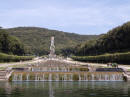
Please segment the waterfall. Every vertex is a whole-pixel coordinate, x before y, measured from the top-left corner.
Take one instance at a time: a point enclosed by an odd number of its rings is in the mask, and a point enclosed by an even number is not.
[[[118,74],[118,80],[123,80],[123,76],[122,78],[123,75]]]
[[[57,71],[58,73],[59,69],[57,66]]]
[[[91,80],[94,81],[95,80],[94,76],[95,78],[94,74],[91,74]]]
[[[68,81],[73,81],[73,74],[70,74],[70,80]]]
[[[106,74],[104,76],[104,80],[107,81],[108,81],[107,77],[109,76]]]
[[[102,75],[100,74],[99,73],[98,80],[102,81]]]
[[[67,68],[67,72],[69,72],[69,68]]]
[[[13,79],[13,81],[17,81],[17,79],[18,75],[16,74],[14,74]]]
[[[54,80],[59,81],[59,74],[56,74],[56,79]]]
[[[22,74],[20,74],[20,81],[22,81]]]
[[[37,74],[35,74],[35,81],[37,81]]]
[[[64,81],[67,81],[67,76],[68,75],[64,74]]]
[[[113,74],[112,77],[112,81],[115,81],[115,74]]]
[[[41,80],[40,79],[38,74],[37,77],[37,81]]]
[[[81,77],[79,73],[79,81],[81,81]]]
[[[26,79],[26,81],[29,81],[29,74],[27,74]]]
[[[50,72],[49,76],[49,80],[47,81],[52,81],[52,74]]]
[[[55,73],[56,72],[50,73],[45,73],[43,72],[39,73],[35,73],[35,72],[30,74],[30,72],[26,73],[28,74],[24,73],[25,76],[25,78],[23,77],[23,73],[14,73],[12,77],[12,80],[15,81],[78,81],[76,80],[81,81],[123,81],[123,77],[122,73],[99,73],[101,72],[97,73],[80,73],[74,74],[74,75],[73,77],[73,72],[69,73],[70,74],[57,72]],[[33,76],[35,77],[30,77],[30,75]]]
[[[43,73],[43,77],[42,80],[45,81],[44,77],[45,77]]]
[[[84,81],[88,81],[87,74],[84,74]]]
[[[34,71],[33,67],[32,70],[33,71]]]

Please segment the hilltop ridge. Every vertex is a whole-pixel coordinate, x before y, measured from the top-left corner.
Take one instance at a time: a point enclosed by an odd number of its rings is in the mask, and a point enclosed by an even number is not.
[[[80,43],[81,43],[88,40],[94,39],[98,37],[98,35],[81,35],[73,33],[63,32],[64,31],[51,30],[46,28],[34,27],[15,27],[17,28],[12,28],[6,29],[6,30],[11,33],[9,34],[17,37],[25,44],[25,45],[27,53],[31,53],[32,52],[34,54],[38,54],[42,55],[43,54],[47,54],[49,52],[50,38],[51,36],[55,36],[55,38],[56,52],[58,53],[62,50],[60,49],[64,49],[69,47],[73,47]]]

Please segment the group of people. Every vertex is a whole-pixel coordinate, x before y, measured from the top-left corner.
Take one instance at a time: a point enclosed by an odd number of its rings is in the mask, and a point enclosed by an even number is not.
[[[111,67],[118,68],[118,64],[116,63],[107,63],[107,67]]]

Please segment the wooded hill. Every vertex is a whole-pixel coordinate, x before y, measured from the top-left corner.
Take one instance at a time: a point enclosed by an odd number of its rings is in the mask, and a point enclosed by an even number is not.
[[[26,53],[30,53],[38,55],[48,54],[49,53],[50,39],[51,36],[55,36],[55,40],[56,52],[58,54],[65,50],[63,49],[69,48],[73,48],[78,44],[83,42],[87,40],[94,39],[98,37],[97,35],[80,35],[72,33],[62,32],[63,31],[52,30],[44,28],[32,27],[16,27],[18,28],[14,28],[6,29],[6,30],[11,33],[9,34],[17,37],[23,42],[21,43],[24,43],[26,49]]]
[[[30,60],[34,58],[33,56],[22,56],[25,55],[25,51],[23,43],[17,38],[14,36],[8,34],[8,32],[2,29],[0,29],[0,62],[14,62],[21,61]]]
[[[9,54],[20,55],[24,55],[25,51],[24,53],[24,46],[22,42],[17,38],[13,36],[8,34],[8,32],[2,29],[0,29],[0,52]]]
[[[87,42],[83,44],[79,44],[76,49],[75,56],[73,56],[71,57],[75,60],[89,62],[97,62],[104,63],[111,62],[115,62],[123,64],[130,64],[130,22],[128,22],[126,23],[121,26],[115,28],[111,30],[106,34],[102,35],[97,39],[92,40],[88,41]]]
[[[101,35],[98,39],[91,40],[86,42],[86,43],[78,45],[77,47],[76,54],[74,55],[81,56],[93,56],[102,54],[107,53],[123,52],[127,52],[130,51],[130,22],[128,22],[126,23],[121,26],[115,28],[111,30],[106,34]]]

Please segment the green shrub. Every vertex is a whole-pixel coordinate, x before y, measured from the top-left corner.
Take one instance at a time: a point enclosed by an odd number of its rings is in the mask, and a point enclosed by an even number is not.
[[[107,54],[100,55],[94,56],[72,56],[71,58],[78,61],[92,62],[97,62],[102,63],[113,62],[122,63],[129,64],[130,62],[130,52],[125,52],[127,53],[121,53]]]
[[[15,62],[24,61],[31,60],[35,57],[31,56],[24,56],[10,55],[2,53],[0,53],[0,62]]]

